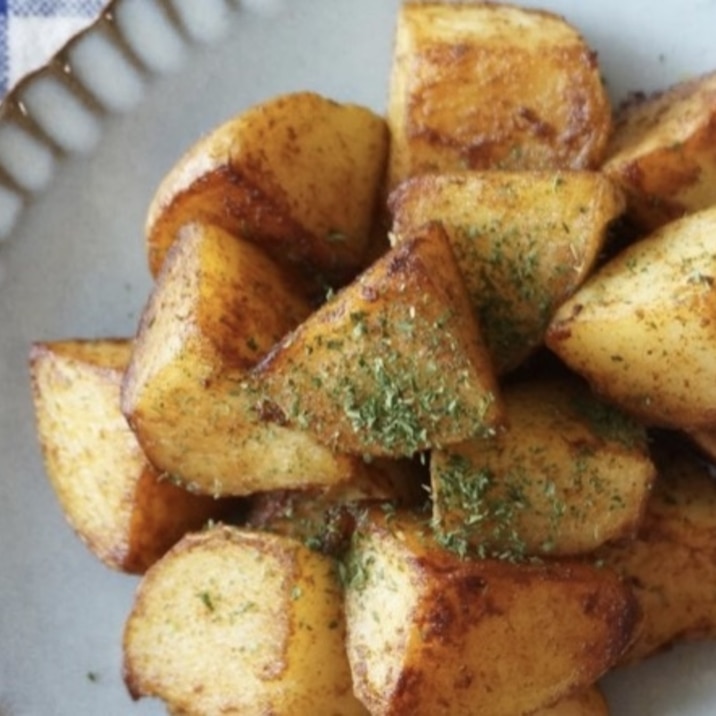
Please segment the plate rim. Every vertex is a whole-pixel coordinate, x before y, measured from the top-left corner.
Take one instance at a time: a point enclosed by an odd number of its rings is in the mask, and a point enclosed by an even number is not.
[[[132,44],[133,34],[124,28],[118,18],[122,12],[122,8],[136,0],[105,0],[92,20],[80,30],[71,34],[47,61],[24,75],[12,85],[0,100],[0,132],[12,127],[24,134],[32,144],[53,161],[80,154],[91,155],[95,148],[79,148],[62,146],[41,124],[23,99],[27,91],[44,80],[57,81],[65,94],[65,101],[76,101],[97,123],[101,139],[103,121],[111,116],[122,113],[121,109],[111,107],[104,103],[83,82],[76,71],[72,55],[74,48],[89,37],[102,35],[118,50],[122,60],[142,78],[171,72],[153,67],[143,60]],[[0,247],[12,239],[25,213],[36,198],[42,195],[54,178],[56,171],[52,171],[48,181],[38,186],[23,185],[8,169],[0,152],[0,194],[4,194],[19,207],[0,227]],[[201,41],[192,36],[191,29],[176,6],[176,0],[143,0],[150,12],[159,11],[165,18],[184,48]],[[220,0],[223,6],[234,12],[240,7],[240,0]]]

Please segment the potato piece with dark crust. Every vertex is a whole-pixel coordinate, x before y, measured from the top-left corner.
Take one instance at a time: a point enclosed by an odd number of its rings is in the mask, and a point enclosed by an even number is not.
[[[310,271],[340,279],[354,275],[363,266],[387,152],[387,130],[384,120],[366,108],[351,104],[339,104],[308,91],[280,96],[254,106],[214,130],[188,151],[160,184],[149,210],[146,226],[150,270],[156,277],[168,249],[184,224],[197,221],[216,224],[229,232],[255,242],[276,259],[302,265]]]
[[[616,409],[596,399],[580,381],[562,380],[534,380],[505,386],[502,391],[508,427],[493,438],[479,438],[431,453],[431,466],[434,525],[440,539],[471,554],[570,555],[589,553],[604,543],[634,537],[643,515],[655,472],[649,453],[645,429]]]
[[[582,171],[542,172],[483,171],[419,176],[405,181],[390,195],[389,204],[393,217],[392,234],[397,241],[428,221],[439,221],[445,228],[466,284],[473,309],[478,316],[485,340],[498,373],[504,373],[516,367],[541,344],[549,321],[557,307],[581,285],[591,271],[604,244],[609,225],[624,209],[624,198],[617,186],[599,173]]]
[[[416,174],[471,169],[596,169],[602,162],[611,129],[611,107],[601,79],[596,56],[576,30],[558,15],[499,3],[463,3],[415,2],[404,4],[399,11],[388,108],[388,123],[391,133],[388,187],[392,189],[405,179]]]
[[[363,460],[336,454],[305,432],[263,420],[256,391],[250,386],[247,371],[311,310],[294,278],[254,246],[212,226],[190,225],[172,248],[143,315],[122,393],[122,408],[147,456],[158,468],[172,474],[194,490],[215,495],[243,495],[259,491],[328,485],[347,480],[364,469]]]
[[[627,104],[618,112],[614,131],[602,171],[622,186],[626,193],[630,216],[642,229],[653,230],[672,220],[716,204],[716,71],[706,75],[679,83],[650,97],[637,99]]]
[[[630,246],[601,268],[557,311],[546,335],[546,345],[574,370],[588,380],[596,392],[649,425],[688,430],[716,424],[716,248],[716,211],[716,207],[690,215],[665,226],[650,236]]]
[[[716,486],[707,466],[685,450],[662,450],[655,451],[658,475],[638,538],[633,542],[600,550],[597,555],[606,565],[616,569],[632,587],[644,614],[643,627],[623,660],[627,662],[638,661],[678,641],[716,638],[716,551]]]
[[[131,351],[130,340],[72,340],[37,343],[31,349],[30,366],[38,435],[43,452],[47,473],[67,520],[90,550],[109,567],[126,572],[142,573],[187,532],[201,527],[210,519],[224,516],[230,506],[227,501],[194,495],[175,485],[149,464],[120,410],[120,386]]]
[[[308,429],[324,443],[352,454],[398,457],[493,431],[501,422],[501,408],[494,374],[447,238],[439,225],[432,223],[398,245],[295,329],[256,367],[255,374],[271,407],[267,412]]]
[[[533,712],[594,683],[618,659],[632,639],[640,616],[635,598],[614,572],[578,563],[514,563],[493,560],[469,561],[436,546],[421,521],[401,514],[387,517],[373,514],[357,531],[347,565],[346,610],[349,656],[356,693],[374,716],[396,716],[408,713],[417,716],[460,716],[484,712],[494,716],[519,716]]]
[[[124,632],[124,671],[127,684],[133,696],[157,696],[165,701],[171,713],[186,716],[264,716],[268,714],[324,714],[328,716],[364,716],[368,714],[353,695],[350,672],[346,656],[342,595],[333,561],[306,548],[297,541],[277,536],[224,527],[186,537],[143,578]]]

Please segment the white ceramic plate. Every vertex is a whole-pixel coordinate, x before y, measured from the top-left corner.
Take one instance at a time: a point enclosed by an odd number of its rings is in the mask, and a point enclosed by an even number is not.
[[[119,0],[114,5],[114,24],[105,21],[65,52],[52,68],[23,87],[12,100],[23,100],[31,118],[9,105],[0,120],[0,235],[7,239],[0,249],[0,523],[0,716],[105,716],[164,713],[158,702],[131,703],[120,678],[120,636],[136,580],[110,572],[91,557],[67,527],[45,478],[35,438],[26,364],[29,343],[34,339],[132,334],[149,287],[141,234],[145,208],[160,177],[194,138],[241,108],[280,92],[309,88],[336,98],[384,109],[397,0],[253,0],[238,6],[223,0]],[[636,89],[650,90],[716,66],[716,2],[712,0],[604,0],[597,2],[546,0],[534,3],[565,14],[598,50],[607,82],[615,100]],[[681,648],[607,680],[606,685],[614,716],[707,716],[716,713],[716,644]],[[124,40],[119,54],[105,44],[118,28]],[[91,102],[74,93],[80,84],[93,90]],[[65,80],[65,67],[72,66],[74,79]]]

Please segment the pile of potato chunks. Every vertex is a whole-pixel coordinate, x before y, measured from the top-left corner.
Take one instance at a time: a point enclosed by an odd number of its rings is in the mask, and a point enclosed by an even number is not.
[[[593,52],[574,28],[555,15],[502,4],[406,3],[399,12],[387,118],[306,92],[281,96],[247,110],[203,138],[170,170],[151,203],[146,227],[149,264],[156,281],[135,338],[41,342],[32,347],[31,368],[39,435],[50,480],[70,523],[90,549],[110,567],[144,575],[124,635],[125,679],[133,696],[160,696],[173,714],[301,714],[598,716],[609,712],[596,683],[609,669],[644,658],[679,639],[711,637],[716,630],[716,490],[704,456],[716,459],[716,207],[716,74],[698,78],[612,112]]]

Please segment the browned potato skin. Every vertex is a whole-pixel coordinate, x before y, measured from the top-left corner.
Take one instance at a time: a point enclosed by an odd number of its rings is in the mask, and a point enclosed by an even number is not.
[[[223,526],[187,537],[149,571],[141,583],[124,631],[124,675],[133,697],[155,696],[165,700],[170,713],[186,716],[264,716],[268,714],[324,714],[328,716],[366,716],[367,712],[353,695],[345,648],[345,630],[341,591],[333,561],[287,538]]]
[[[552,706],[543,708],[535,712],[533,716],[609,716],[609,710],[607,702],[598,687],[594,686],[571,696],[562,699]]]
[[[269,402],[277,405],[266,412],[307,428],[322,442],[351,454],[390,457],[410,456],[419,451],[494,430],[501,422],[501,409],[494,374],[453,255],[443,229],[436,224],[425,227],[384,256],[287,336],[259,365],[254,374]]]
[[[590,169],[601,165],[611,129],[611,108],[599,74],[596,57],[579,34],[562,19],[554,14],[495,3],[431,3],[407,3],[399,10],[387,120],[391,133],[388,187],[392,189],[409,176],[429,172],[442,172],[469,169]]]
[[[631,586],[643,612],[643,627],[623,659],[625,663],[637,662],[679,641],[709,639],[716,637],[716,598],[713,587],[716,582],[716,486],[705,465],[688,452],[681,450],[657,450],[655,457],[659,473],[637,540],[621,546],[610,547],[597,553],[606,565],[616,569]]]
[[[248,528],[271,532],[294,538],[326,554],[340,556],[345,552],[355,527],[357,517],[370,507],[378,504],[388,511],[400,507],[420,507],[425,501],[426,495],[423,483],[423,471],[415,461],[375,459],[367,465],[365,473],[347,482],[322,489],[289,490],[258,493],[245,499],[245,524]]]
[[[229,506],[226,502],[191,494],[167,480],[149,464],[119,409],[120,385],[131,351],[131,341],[103,339],[94,341],[72,340],[36,343],[31,348],[30,367],[38,433],[48,476],[67,520],[90,550],[110,568],[131,573],[142,573],[187,532],[202,527],[210,518],[221,518]]]
[[[547,326],[554,312],[588,277],[604,244],[608,226],[624,209],[624,196],[615,184],[599,173],[583,171],[538,172],[534,171],[512,172],[494,170],[418,176],[404,182],[390,195],[389,204],[393,217],[392,234],[398,241],[428,221],[439,221],[446,230],[497,372],[503,374],[517,367],[542,343]]]
[[[248,370],[287,332],[293,328],[312,311],[291,273],[276,264],[251,243],[240,240],[217,227],[190,225],[172,247],[144,312],[122,391],[122,408],[147,456],[156,467],[180,479],[195,491],[216,495],[243,495],[263,490],[323,486],[347,480],[363,469],[363,461],[334,453],[304,432],[263,420],[257,405],[261,399],[247,377]]]
[[[716,424],[716,364],[713,359],[716,338],[716,207],[698,212],[667,225],[648,237],[630,246],[596,272],[556,313],[546,335],[546,345],[575,371],[587,379],[596,392],[649,425],[681,429],[688,431]]]
[[[215,224],[229,232],[255,242],[275,258],[304,266],[312,273],[318,272],[339,279],[354,275],[362,266],[387,153],[387,130],[384,120],[365,108],[350,104],[339,104],[308,91],[280,96],[250,108],[214,130],[189,150],[160,184],[149,210],[146,226],[150,270],[156,277],[166,253],[184,224],[197,221]]]
[[[531,713],[595,682],[618,659],[633,637],[639,614],[635,599],[613,572],[578,563],[520,564],[490,560],[462,560],[454,554],[436,547],[422,525],[401,515],[391,518],[375,517],[360,528],[348,566],[349,579],[346,594],[348,647],[355,692],[374,716],[414,714],[459,716],[483,712],[496,716],[518,716]]]
[[[615,129],[602,170],[626,190],[630,217],[644,230],[653,230],[675,219],[716,204],[716,71],[709,74],[676,84],[665,91],[627,104],[617,114]]]
[[[502,388],[507,427],[493,438],[478,438],[431,453],[431,466],[434,525],[443,538],[473,553],[563,556],[589,553],[606,542],[634,537],[641,521],[655,473],[647,445],[646,431],[615,409],[595,399],[581,382],[567,379],[519,382]]]

